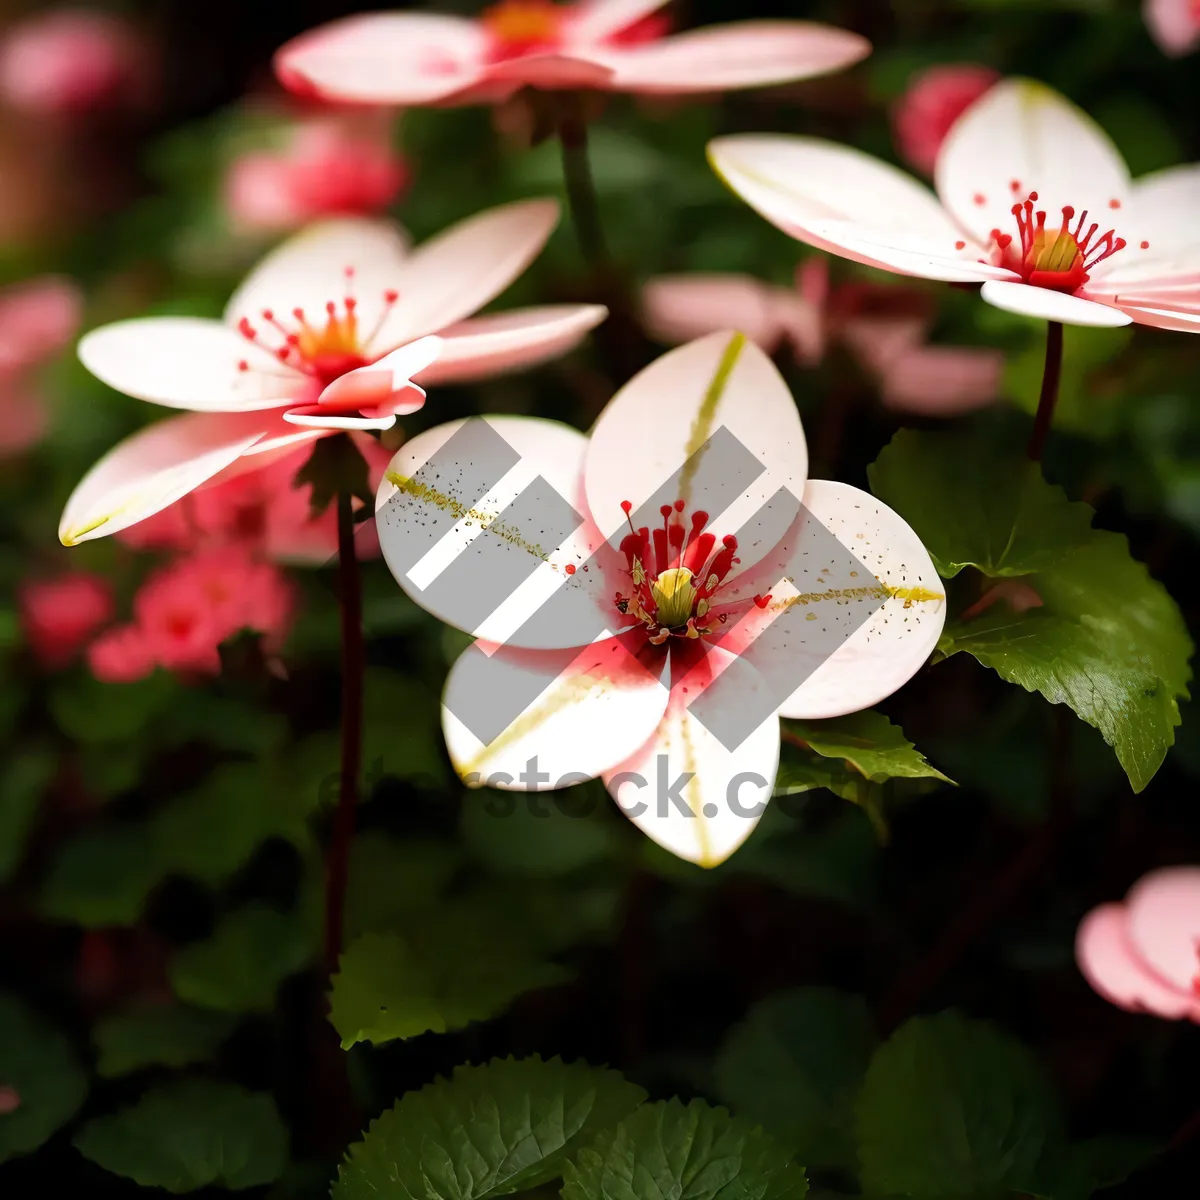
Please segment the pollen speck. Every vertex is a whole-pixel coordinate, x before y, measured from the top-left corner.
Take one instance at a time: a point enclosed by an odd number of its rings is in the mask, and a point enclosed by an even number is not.
[[[1150,243],[1144,240],[1140,243],[1140,247],[1143,251],[1149,249]]]
[[[1109,205],[1110,209],[1116,210],[1122,207],[1121,200],[1114,198],[1109,201]]]
[[[573,564],[567,564],[564,569],[567,575],[575,575],[577,567]]]
[[[964,249],[966,244],[964,240],[959,240],[955,242],[955,249],[960,251]]]

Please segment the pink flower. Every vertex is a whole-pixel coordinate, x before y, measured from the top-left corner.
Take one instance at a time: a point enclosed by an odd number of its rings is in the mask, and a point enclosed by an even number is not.
[[[1000,79],[999,73],[987,67],[971,64],[948,64],[933,67],[919,73],[895,105],[892,113],[893,135],[900,157],[922,174],[932,175],[938,154],[949,130],[966,109],[977,100]]]
[[[91,332],[80,342],[79,355],[90,371],[118,390],[160,404],[195,411],[154,425],[125,440],[95,465],[70,497],[59,525],[64,545],[117,532],[159,511],[215,477],[229,477],[297,446],[345,429],[386,429],[425,401],[421,383],[481,378],[546,360],[570,349],[607,314],[601,306],[555,305],[470,317],[517,278],[539,252],[558,220],[558,204],[550,199],[506,204],[462,222],[413,251],[395,224],[361,219],[331,220],[306,229],[269,255],[231,298],[223,321],[173,317],[126,320]]]
[[[0,42],[0,98],[14,107],[43,117],[76,114],[126,103],[144,81],[145,49],[134,30],[117,17],[89,10],[60,9],[33,16],[14,26]]]
[[[748,837],[774,787],[779,759],[779,715],[818,719],[858,711],[895,692],[925,663],[944,627],[945,599],[928,554],[904,520],[868,494],[844,484],[809,479],[805,437],[794,400],[768,357],[742,335],[722,332],[671,351],[635,377],[605,406],[589,437],[557,422],[521,417],[488,417],[485,424],[513,450],[513,467],[482,498],[454,493],[461,477],[452,460],[430,468],[439,484],[422,478],[420,469],[467,424],[459,421],[423,433],[399,450],[377,495],[377,518],[385,559],[402,587],[428,611],[480,639],[453,665],[444,694],[443,729],[451,760],[466,783],[538,791],[600,777],[641,830],[676,855],[711,867],[725,859]],[[719,680],[741,700],[766,701],[768,715],[731,750],[690,709]],[[520,693],[537,696],[486,744],[456,715],[478,710],[478,698]],[[550,499],[518,518],[528,488],[552,488],[585,522],[558,545],[551,544]],[[731,474],[707,446],[722,429],[758,460],[758,475],[745,464]],[[648,791],[639,810],[636,776],[651,782],[664,770],[668,779],[683,777],[680,808]],[[846,575],[830,561],[832,539],[871,565]],[[634,528],[630,513],[651,506],[656,528]],[[523,580],[515,591],[494,592],[496,577]],[[405,527],[421,531],[416,565]],[[790,638],[789,661],[781,672],[779,638]],[[474,562],[483,576],[471,580],[464,565]],[[486,440],[478,423],[464,437]],[[767,678],[784,685],[766,698]],[[879,606],[865,611],[855,603],[868,597]],[[785,493],[804,499],[799,515]]]
[[[45,404],[29,376],[39,365],[62,349],[74,335],[80,318],[81,300],[75,283],[62,278],[47,276],[0,290],[0,454],[16,453],[37,442],[45,430],[48,417]]]
[[[276,57],[277,74],[287,87],[339,100],[403,105],[456,104],[502,100],[525,86],[547,89],[593,89],[650,94],[687,94],[782,83],[836,71],[864,58],[871,48],[864,38],[841,29],[800,21],[746,21],[667,37],[659,12],[669,0],[591,0],[562,4],[546,0],[501,0],[476,19],[415,12],[369,14],[343,19],[305,34],[285,46]]]
[[[1105,904],[1092,911],[1080,925],[1076,941],[1076,957],[1079,967],[1095,990],[1115,1005],[1136,1012],[1147,1012],[1169,1019],[1189,1019],[1200,1024],[1200,867],[1177,867],[1158,870],[1142,878],[1129,892],[1124,902]]]
[[[855,261],[904,275],[962,283],[982,283],[982,299],[1002,309],[1055,322],[1117,327],[1134,322],[1175,330],[1200,331],[1200,244],[1194,236],[1194,214],[1200,206],[1200,164],[1171,168],[1132,182],[1117,149],[1098,126],[1058,94],[1034,81],[1015,79],[997,84],[959,118],[942,145],[935,171],[937,197],[912,177],[855,149],[816,139],[778,135],[737,135],[715,140],[708,149],[714,168],[740,196],[792,237]]]
[[[149,673],[155,666],[186,673],[216,674],[220,670],[219,644],[244,628],[263,632],[265,649],[277,652],[292,622],[295,599],[292,587],[277,568],[231,550],[210,550],[173,562],[150,575],[140,588],[133,602],[134,623],[109,632],[92,646],[88,661],[97,677],[110,682],[133,680]]]
[[[283,149],[248,152],[234,161],[226,180],[226,205],[235,225],[250,231],[292,229],[324,217],[343,215],[371,215],[394,202],[408,181],[408,168],[390,146],[388,127],[375,122],[369,130],[363,122],[356,128],[345,118],[323,117],[293,126]]]
[[[812,367],[822,360],[828,339],[844,344],[879,383],[883,402],[891,408],[928,415],[951,415],[980,408],[997,397],[1003,366],[1003,354],[991,349],[928,345],[935,315],[921,294],[904,287],[843,285],[830,294],[825,261],[811,258],[797,270],[795,289],[776,287],[745,275],[680,275],[651,280],[643,291],[643,311],[649,333],[660,340],[678,343],[729,326],[738,328],[771,355],[786,341],[799,362]]]
[[[1200,0],[1144,0],[1143,11],[1145,22],[1152,37],[1166,55],[1173,56],[1184,56],[1200,46]]]
[[[111,620],[114,608],[111,589],[107,581],[99,576],[82,572],[73,572],[49,579],[25,581],[19,588],[18,597],[22,624],[27,642],[40,663],[50,669],[58,669],[67,665],[99,627]]]
[[[3,1085],[0,1089],[0,1116],[6,1115],[16,1112],[20,1107],[22,1102],[20,1094],[13,1086]]]

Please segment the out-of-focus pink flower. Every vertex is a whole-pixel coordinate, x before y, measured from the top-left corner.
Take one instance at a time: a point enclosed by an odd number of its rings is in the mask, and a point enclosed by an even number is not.
[[[220,671],[219,644],[247,627],[265,635],[264,648],[269,652],[278,650],[291,624],[295,603],[293,588],[279,569],[232,550],[207,550],[172,563],[151,574],[136,594],[133,607],[134,622],[106,634],[94,644],[88,658],[94,674],[107,681],[125,681],[147,675],[155,666],[186,673],[214,674]]]
[[[113,15],[82,9],[60,9],[35,15],[13,26],[0,41],[0,99],[11,106],[39,116],[71,115],[126,105],[141,95],[146,76],[146,46],[133,28]]]
[[[296,125],[290,132],[283,149],[251,151],[235,160],[226,178],[225,202],[235,226],[250,231],[267,231],[297,228],[313,220],[331,216],[374,214],[394,202],[408,182],[409,172],[401,157],[391,148],[387,124],[379,122],[352,124],[348,118],[322,117]]]
[[[1189,1019],[1200,1024],[1200,866],[1161,869],[1145,876],[1131,889],[1123,903],[1108,903],[1092,911],[1080,925],[1076,941],[1076,958],[1081,971],[1098,993],[1119,1007],[1171,1019]]]
[[[1200,46],[1200,0],[1144,0],[1143,10],[1145,22],[1152,37],[1165,54],[1172,56],[1184,56]]]
[[[26,640],[39,662],[48,669],[59,669],[70,662],[98,628],[113,618],[114,606],[111,588],[103,577],[83,572],[73,572],[53,578],[25,581],[18,590],[19,609]]]
[[[0,1087],[0,1116],[10,1114],[18,1110],[22,1102],[20,1095],[15,1088],[5,1085]]]
[[[892,109],[893,136],[899,156],[910,166],[926,175],[932,175],[941,146],[951,127],[965,111],[1000,79],[1000,74],[990,68],[975,64],[947,64],[933,67],[917,74]]]
[[[67,279],[48,276],[13,286],[0,292],[0,455],[20,452],[40,439],[49,417],[30,373],[70,342],[80,322],[81,300],[77,286]]]
[[[194,491],[164,510],[116,535],[121,542],[141,550],[192,550],[231,545],[274,561],[298,564],[322,564],[337,552],[336,512],[331,507],[315,520],[310,516],[310,487],[293,485],[296,475],[312,452],[308,445],[287,453],[260,469],[251,470]],[[392,454],[370,436],[356,433],[351,435],[367,463],[370,488],[377,488]],[[356,536],[356,552],[360,558],[376,557],[380,549],[372,528],[362,527]]]
[[[785,20],[745,21],[669,36],[661,11],[669,0],[592,0],[563,4],[547,0],[500,0],[476,19],[419,12],[367,14],[340,20],[307,33],[284,46],[275,60],[280,80],[294,91],[342,101],[405,105],[456,104],[501,101],[526,86],[544,89],[589,89],[664,95],[712,92],[790,82],[832,72],[857,62],[869,53],[870,43],[852,32],[809,22]]]
[[[925,295],[903,286],[849,284],[830,290],[825,260],[809,258],[797,271],[795,289],[772,286],[746,275],[679,275],[652,280],[643,291],[643,310],[649,333],[664,342],[681,342],[732,325],[772,354],[786,341],[799,363],[811,367],[820,362],[831,339],[847,348],[879,383],[882,401],[891,408],[923,415],[955,415],[982,407],[997,398],[1003,367],[1003,353],[994,349],[928,345],[927,339],[935,318]]]

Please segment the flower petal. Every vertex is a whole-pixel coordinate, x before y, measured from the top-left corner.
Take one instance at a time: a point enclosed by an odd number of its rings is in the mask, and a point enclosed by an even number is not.
[[[1143,877],[1130,891],[1126,899],[1127,929],[1131,944],[1138,957],[1163,980],[1184,992],[1192,992],[1195,1003],[1200,1007],[1200,994],[1194,991],[1195,982],[1200,979],[1200,866],[1159,869]]]
[[[683,94],[768,85],[805,79],[839,70],[861,60],[870,53],[870,43],[859,35],[835,27],[800,21],[764,20],[740,22],[705,28],[629,47],[604,47],[593,50],[591,55],[614,70],[610,89],[648,94]]]
[[[593,60],[593,51],[589,49],[576,54],[566,53],[531,54],[492,63],[484,70],[482,87],[491,100],[501,98],[507,93],[526,86],[551,90],[558,89],[605,88],[610,86],[615,73],[609,66]]]
[[[679,344],[719,330],[733,328],[743,333],[770,355],[777,348],[785,332],[784,323],[777,310],[783,306],[777,303],[789,294],[751,276],[696,273],[651,279],[642,290],[643,315],[648,333],[657,340],[669,344]]]
[[[397,419],[396,413],[353,415],[331,413],[325,405],[309,405],[287,410],[283,415],[283,420],[298,427],[331,431],[350,430],[385,430],[393,427]]]
[[[594,778],[629,756],[653,734],[667,706],[669,692],[661,678],[642,667],[621,641],[614,638],[600,641],[565,661],[563,652],[520,650],[476,644],[459,657],[450,672],[443,695],[442,722],[448,751],[454,767],[465,782],[512,790],[550,790]],[[504,724],[515,697],[537,696]],[[472,729],[483,732],[492,724],[502,725],[485,745]]]
[[[1115,215],[1130,199],[1130,179],[1125,163],[1112,141],[1092,119],[1052,89],[1033,80],[1014,78],[997,83],[967,110],[952,127],[941,147],[935,171],[936,191],[949,212],[980,241],[987,243],[994,228],[1016,235],[1011,206],[1035,190],[1038,194],[1037,207],[1048,212],[1048,224],[1056,226],[1062,206],[1071,205],[1077,214],[1087,210],[1097,222]]]
[[[982,298],[997,308],[1024,316],[1074,325],[1100,327],[1117,327],[1128,325],[1132,319],[1115,307],[1092,300],[1018,282],[1002,281],[987,281],[980,290]]]
[[[506,289],[538,255],[559,220],[559,204],[550,198],[509,203],[464,220],[417,248],[408,259],[397,284],[401,295],[371,343],[373,349],[388,349],[426,333],[436,333],[469,316]]]
[[[435,362],[443,346],[442,340],[435,336],[428,336],[403,346],[369,365],[344,374],[327,386],[319,396],[318,405],[328,410],[349,413],[374,408],[397,413],[410,413],[419,409],[424,402],[425,392],[411,384],[411,377]]]
[[[290,238],[265,257],[231,297],[224,314],[226,322],[233,327],[244,317],[256,328],[263,325],[263,310],[273,313],[289,328],[296,324],[293,311],[300,308],[311,323],[325,327],[327,303],[340,304],[351,295],[357,303],[355,313],[359,329],[368,335],[381,321],[389,305],[388,292],[399,288],[408,251],[407,235],[393,222],[360,218],[338,218],[316,223]],[[270,341],[282,343],[282,335]]]
[[[853,261],[904,275],[948,282],[981,283],[990,280],[1013,280],[1018,277],[1009,269],[983,261],[984,249],[959,237],[931,236],[892,230],[864,232],[848,221],[812,222],[807,231],[811,242]]]
[[[781,488],[799,500],[807,480],[808,456],[803,428],[791,392],[770,359],[742,334],[721,331],[664,354],[621,389],[598,417],[587,451],[585,475],[588,508],[604,536],[613,537],[625,524],[624,500],[637,510],[644,504],[684,499],[690,511],[705,510],[718,525],[714,533],[739,535],[739,557],[747,567],[769,551],[777,539],[756,540],[755,531],[768,525],[765,511]],[[673,496],[655,500],[664,487],[673,490]]]
[[[710,868],[723,862],[750,836],[772,794],[779,764],[779,719],[772,714],[731,751],[688,707],[719,679],[730,688],[729,671],[738,677],[730,693],[754,704],[752,693],[766,686],[748,664],[713,647],[699,665],[679,680],[672,680],[670,704],[653,736],[618,767],[605,773],[604,782],[622,810],[647,836],[678,857]]]
[[[1122,304],[1120,309],[1132,320],[1140,324],[1168,330],[1187,332],[1200,332],[1200,314],[1193,312],[1186,312],[1166,307],[1146,307]]]
[[[446,382],[461,383],[531,366],[564,354],[578,343],[586,333],[601,323],[608,315],[608,309],[595,305],[549,305],[469,318],[442,330],[442,349],[437,361],[418,375],[423,386]]]
[[[287,43],[276,55],[275,68],[282,82],[292,90],[314,92],[329,99],[383,104],[416,105],[442,100],[478,80],[487,53],[487,38],[479,22],[458,17],[419,13],[382,13],[347,18],[317,28]]]
[[[80,339],[78,355],[89,371],[111,387],[126,394],[163,405],[203,412],[246,412],[283,407],[305,385],[303,378],[249,345],[220,322],[186,317],[129,319],[96,329]],[[239,371],[240,362],[246,362],[252,369]]]
[[[153,515],[204,483],[244,454],[278,424],[278,418],[251,414],[195,414],[182,415],[157,422],[125,439],[99,460],[79,483],[68,500],[59,525],[59,539],[67,546],[115,533]]]
[[[827,533],[806,528],[806,518],[786,539],[792,556],[784,571],[791,584],[791,592],[778,591],[770,610],[802,608],[805,623],[795,622],[802,645],[796,645],[787,626],[786,656],[790,672],[804,680],[778,710],[782,716],[803,719],[835,717],[871,707],[897,691],[924,665],[937,644],[945,622],[946,604],[943,588],[927,551],[911,528],[896,513],[868,493],[840,482],[811,480],[803,496],[805,510]],[[844,590],[838,587],[842,580],[824,575],[829,533],[866,568]],[[861,586],[872,593],[861,600],[879,607],[861,624],[854,608],[860,597],[844,594]],[[816,562],[808,552],[820,546]],[[756,657],[752,646],[746,653],[752,662]],[[854,629],[847,637],[837,628]]]
[[[588,0],[568,10],[565,35],[569,44],[587,45],[605,40],[619,34],[651,14],[664,7],[671,0]]]
[[[1200,18],[1193,0],[1143,0],[1143,14],[1149,32],[1164,54],[1171,56],[1183,56],[1200,45]]]
[[[1169,1019],[1187,1018],[1200,1022],[1200,1002],[1195,995],[1172,988],[1152,973],[1137,956],[1130,940],[1125,905],[1107,903],[1089,913],[1078,929],[1075,946],[1076,961],[1081,971],[1095,991],[1115,1005],[1134,1012],[1147,1012]]]
[[[992,402],[997,398],[1004,367],[1004,354],[999,350],[938,345],[915,348],[899,356],[885,371],[882,378],[881,399],[888,408],[926,416],[952,416],[976,410]]]

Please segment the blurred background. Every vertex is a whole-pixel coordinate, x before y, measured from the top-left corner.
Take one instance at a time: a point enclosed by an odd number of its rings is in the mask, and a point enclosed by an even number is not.
[[[746,1083],[738,1024],[755,1003],[781,989],[820,984],[864,995],[881,1028],[952,1005],[996,1022],[1043,1060],[1073,1136],[1180,1142],[1110,1196],[1191,1195],[1200,1159],[1187,1123],[1197,1104],[1198,1030],[1117,1011],[1086,987],[1071,953],[1079,917],[1159,864],[1200,861],[1200,724],[1186,711],[1175,749],[1150,787],[1136,798],[1097,733],[958,656],[927,670],[882,708],[957,786],[807,786],[777,800],[747,846],[711,873],[671,860],[628,825],[596,784],[538,802],[460,788],[442,749],[436,697],[463,640],[408,603],[378,560],[366,563],[368,795],[354,848],[348,933],[401,926],[468,995],[450,1031],[350,1051],[350,1096],[314,1086],[309,1065],[319,993],[320,847],[337,787],[338,653],[332,512],[310,520],[307,490],[290,485],[305,456],[111,538],[64,550],[55,532],[67,495],[102,452],[164,412],[106,389],[75,360],[77,335],[103,322],[147,313],[218,316],[237,281],[274,243],[312,219],[342,212],[392,214],[420,240],[467,215],[515,197],[564,194],[557,144],[534,140],[527,104],[396,113],[335,109],[287,96],[272,77],[271,54],[296,33],[368,6],[309,0],[65,6],[0,2],[0,985],[37,1019],[0,1018],[0,1193],[132,1197],[143,1189],[81,1156],[70,1142],[81,1125],[184,1073],[272,1094],[293,1148],[272,1196],[321,1196],[340,1146],[397,1095],[464,1061],[531,1052],[613,1063],[652,1091],[772,1107],[767,1084]],[[807,252],[727,192],[705,164],[704,144],[722,131],[790,130],[843,140],[925,176],[949,120],[1000,74],[1032,75],[1063,91],[1106,127],[1136,174],[1200,158],[1200,56],[1156,41],[1136,0],[692,1],[670,6],[678,28],[758,15],[821,19],[867,35],[876,51],[848,72],[790,87],[683,101],[611,96],[597,106],[589,151],[617,279],[587,270],[568,217],[503,304],[620,298],[614,318],[577,352],[524,375],[435,391],[404,434],[468,413],[533,412],[587,427],[619,384],[676,339],[661,277],[697,272],[748,275],[764,285],[727,324],[773,305],[790,316],[762,330],[804,413],[816,473],[866,487],[866,469],[898,427],[968,426],[1004,444],[1024,441],[1040,380],[1045,329],[958,290],[874,273]],[[1200,339],[1142,328],[1067,331],[1065,377],[1046,473],[1122,533],[1198,629],[1193,567],[1200,548]],[[126,632],[156,602],[172,613],[174,657],[133,653]],[[269,598],[256,612],[212,612],[206,586],[219,575],[236,592]],[[40,1065],[42,1116],[3,1077],[19,1054]],[[157,1049],[122,1019],[150,1004],[175,1013]],[[886,351],[888,330],[908,346],[956,353],[902,361]],[[3,1130],[23,1106],[36,1113],[17,1135]],[[399,444],[400,429],[384,435],[378,461]],[[836,1160],[822,1183],[839,1195]]]

